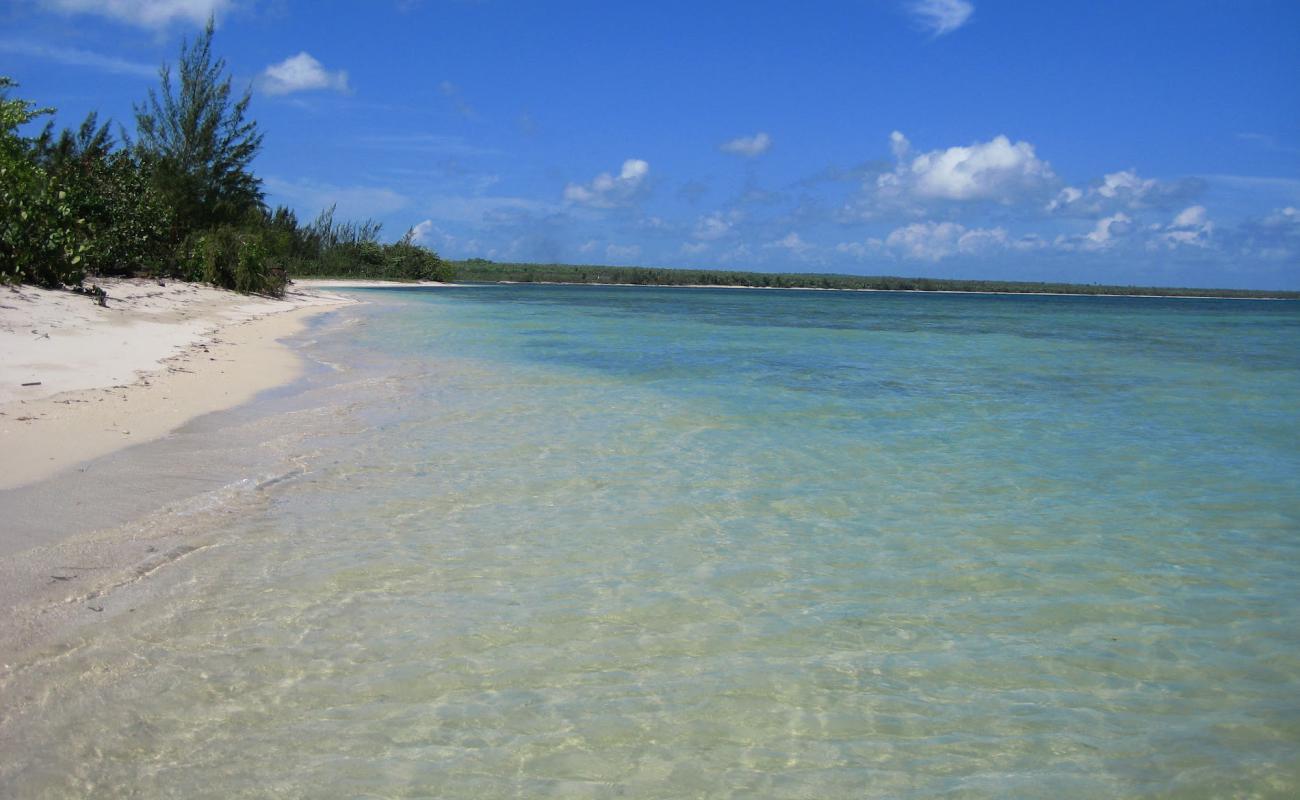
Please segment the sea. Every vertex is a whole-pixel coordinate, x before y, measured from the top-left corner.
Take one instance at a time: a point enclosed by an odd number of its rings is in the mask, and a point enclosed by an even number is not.
[[[184,429],[181,440],[256,454],[256,471],[133,522],[137,531],[180,531],[188,544],[98,599],[98,620],[15,660],[0,685],[11,733],[0,761],[0,797],[715,798],[1300,797],[1300,303],[1287,301],[532,285],[350,291],[363,302],[317,318],[293,343],[311,365],[301,380]]]

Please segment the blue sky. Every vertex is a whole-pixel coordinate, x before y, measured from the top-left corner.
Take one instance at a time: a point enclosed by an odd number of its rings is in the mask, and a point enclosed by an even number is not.
[[[58,107],[60,124],[76,124],[89,109],[131,126],[133,108],[157,82],[156,71],[212,12],[219,23],[215,46],[240,86],[253,86],[253,113],[267,138],[256,166],[271,204],[287,204],[307,219],[336,202],[341,216],[381,220],[388,239],[414,227],[422,241],[446,256],[593,263],[1233,287],[1300,288],[1300,3],[1261,0],[1154,2],[997,2],[993,0],[855,0],[840,2],[508,2],[504,0],[375,0],[366,3],[283,0],[11,0],[0,7],[0,72],[21,82],[17,95]]]

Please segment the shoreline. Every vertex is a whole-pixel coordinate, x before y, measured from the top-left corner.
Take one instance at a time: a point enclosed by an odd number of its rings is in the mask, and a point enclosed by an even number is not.
[[[266,391],[289,386],[307,374],[308,362],[284,339],[302,333],[313,318],[361,301],[306,286],[291,286],[284,299],[258,298],[192,284],[108,280],[109,308],[99,308],[88,298],[70,293],[22,287],[0,292],[0,393],[0,494],[0,568],[0,600],[10,612],[0,624],[0,678],[6,674],[13,658],[37,648],[56,647],[82,627],[118,614],[156,590],[159,569],[218,542],[192,538],[198,521],[234,503],[256,502],[260,484],[258,442],[192,430],[199,418],[244,407]],[[40,370],[39,386],[16,386],[24,370]]]
[[[199,416],[243,404],[260,392],[293,380],[302,371],[298,357],[278,340],[299,331],[311,316],[357,301],[309,289],[289,292],[281,299],[251,297],[200,285],[172,282],[165,286],[149,280],[101,281],[110,294],[108,308],[96,307],[89,298],[67,292],[20,287],[0,292],[0,492],[28,486],[127,447],[159,439]]]

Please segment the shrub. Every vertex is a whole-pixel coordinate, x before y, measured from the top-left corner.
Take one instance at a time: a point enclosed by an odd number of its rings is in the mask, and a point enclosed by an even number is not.
[[[37,108],[27,101],[7,98],[7,90],[15,85],[11,79],[0,76],[0,283],[29,282],[48,287],[80,284],[85,272],[83,261],[87,246],[87,234],[84,221],[77,216],[67,191],[32,159],[29,141],[18,134],[19,127],[51,110]]]
[[[283,295],[287,280],[284,268],[272,261],[263,230],[222,226],[193,236],[183,246],[183,277],[242,292],[268,295],[278,297]]]

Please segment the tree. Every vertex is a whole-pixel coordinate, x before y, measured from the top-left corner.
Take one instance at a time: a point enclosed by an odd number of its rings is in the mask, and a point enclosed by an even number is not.
[[[262,209],[263,199],[259,179],[250,172],[250,164],[262,145],[262,136],[253,120],[245,119],[252,93],[247,89],[239,100],[232,102],[231,85],[224,59],[214,59],[211,50],[215,22],[210,18],[203,32],[191,45],[182,43],[179,64],[179,86],[174,88],[170,66],[164,64],[160,70],[161,91],[150,90],[147,103],[135,107],[140,159],[152,166],[155,183],[176,211],[176,220],[182,235],[222,224],[231,224],[247,218],[249,210]]]

